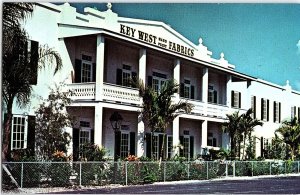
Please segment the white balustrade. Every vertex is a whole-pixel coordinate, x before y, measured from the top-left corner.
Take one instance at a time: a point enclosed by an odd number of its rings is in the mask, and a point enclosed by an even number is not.
[[[95,99],[95,83],[72,83],[67,85],[68,90],[71,92],[69,96],[72,99]]]
[[[207,108],[207,114],[208,116],[212,116],[220,118],[226,118],[226,114],[228,113],[228,107],[223,105],[216,104],[212,104],[208,103]]]
[[[119,102],[129,104],[141,104],[141,98],[140,98],[138,89],[126,87],[124,87],[112,84],[104,83],[103,88],[104,86],[102,93],[104,101],[105,100]]]

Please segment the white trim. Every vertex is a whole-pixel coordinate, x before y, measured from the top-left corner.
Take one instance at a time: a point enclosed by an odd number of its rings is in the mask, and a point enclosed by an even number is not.
[[[28,115],[22,115],[14,114],[12,115],[11,132],[11,142],[10,146],[11,150],[16,149],[26,149],[27,147],[27,143],[28,127]],[[13,147],[14,143],[13,135],[15,131],[14,130],[14,126],[15,118],[24,118],[24,124],[15,124],[19,126],[24,126],[24,139],[22,140],[16,140],[19,141],[23,141],[24,143],[23,142],[23,147],[17,148],[15,148]]]

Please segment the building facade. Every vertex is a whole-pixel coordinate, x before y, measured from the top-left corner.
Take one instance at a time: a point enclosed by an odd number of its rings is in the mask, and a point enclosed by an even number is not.
[[[91,8],[85,8],[83,14],[77,12],[75,8],[66,3],[62,5],[56,5],[48,3],[37,3],[32,16],[24,25],[32,41],[41,45],[46,44],[58,51],[62,57],[63,69],[53,76],[51,66],[39,71],[36,85],[33,85],[33,94],[31,104],[25,109],[13,108],[12,134],[17,134],[11,138],[11,149],[25,148],[32,144],[34,137],[34,111],[41,102],[41,98],[47,98],[50,88],[59,83],[65,83],[65,89],[73,91],[70,97],[73,101],[67,110],[77,120],[74,127],[64,129],[72,135],[72,141],[68,151],[77,158],[79,145],[88,142],[93,142],[108,149],[111,157],[117,156],[123,158],[130,154],[151,157],[151,145],[153,153],[152,158],[158,158],[163,134],[157,131],[151,136],[150,129],[143,124],[140,113],[142,102],[137,89],[128,82],[129,78],[140,79],[148,86],[152,86],[155,90],[159,90],[167,79],[175,79],[180,85],[180,91],[172,97],[174,102],[186,100],[194,105],[192,113],[179,115],[167,129],[166,151],[166,157],[170,157],[176,154],[189,158],[194,158],[203,153],[205,148],[229,148],[229,136],[222,131],[222,123],[226,121],[226,115],[239,110],[241,114],[251,107],[255,112],[252,116],[263,121],[265,125],[256,127],[254,133],[257,138],[256,155],[260,157],[263,145],[260,140],[271,139],[283,120],[300,115],[300,92],[292,90],[288,82],[284,87],[235,71],[235,67],[226,60],[222,52],[219,59],[212,59],[212,52],[205,47],[200,37],[198,46],[188,40],[169,26],[161,22],[121,17],[112,11],[111,4],[107,5],[107,11],[102,12]],[[120,131],[115,132],[111,125],[110,118],[116,111],[123,117]]]

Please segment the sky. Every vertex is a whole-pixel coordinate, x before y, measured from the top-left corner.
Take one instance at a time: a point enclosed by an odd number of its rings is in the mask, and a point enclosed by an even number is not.
[[[254,3],[250,4],[230,4],[214,3],[212,4],[196,3],[112,3],[112,11],[116,12],[119,16],[124,17],[161,21],[169,25],[174,29],[192,42],[197,45],[200,37],[203,39],[203,43],[213,53],[212,58],[219,59],[221,51],[225,54],[225,58],[230,63],[236,66],[235,70],[279,85],[285,85],[288,79],[293,89],[300,91],[300,4],[258,4]],[[78,12],[83,12],[83,7],[95,7],[102,12],[107,10],[105,3],[71,3],[71,5],[76,7]]]

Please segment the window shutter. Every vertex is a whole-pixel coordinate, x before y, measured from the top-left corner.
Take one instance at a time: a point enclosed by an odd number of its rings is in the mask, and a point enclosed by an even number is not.
[[[136,155],[135,150],[136,139],[135,138],[135,132],[130,132],[130,155]]]
[[[195,86],[192,85],[191,88],[191,99],[195,99]]]
[[[231,94],[231,107],[234,107],[234,91],[232,89]]]
[[[269,121],[269,100],[267,100],[267,121]]]
[[[77,59],[75,59],[75,83],[81,83],[81,60]]]
[[[281,121],[281,103],[279,101],[279,124]]]
[[[137,77],[137,73],[136,72],[132,72],[132,79],[133,83],[130,85],[134,88],[138,87],[137,86],[136,83],[138,79]]]
[[[298,121],[300,121],[300,107],[298,107]]]
[[[30,65],[32,77],[30,81],[30,84],[36,85],[37,84],[38,68],[38,63],[39,55],[38,51],[39,43],[36,41],[31,40],[31,49],[30,47],[31,51],[30,60]]]
[[[216,138],[213,138],[213,145],[212,143],[213,147],[217,147],[217,142]]]
[[[115,160],[119,159],[120,157],[120,147],[121,137],[121,133],[120,131],[116,131],[115,134],[115,149],[114,147],[115,152],[114,156]]]
[[[190,159],[193,159],[194,157],[194,136],[190,136]]]
[[[219,103],[217,101],[218,96],[217,98],[217,91],[214,90],[213,95],[214,93],[214,98],[213,102],[215,103]]]
[[[161,157],[161,155],[163,159],[165,157],[163,157],[161,152],[163,139],[163,135],[161,134],[160,133],[158,139],[159,137],[159,146],[158,150],[159,148],[158,154],[159,152],[159,157]]]
[[[33,155],[34,155],[35,147],[35,116],[28,116],[28,124],[27,141],[27,147],[30,151],[30,154]]]
[[[265,99],[261,98],[261,120],[265,119],[264,118],[264,100]]]
[[[238,96],[239,100],[239,108],[241,108],[241,92],[239,92],[238,94],[239,98]]]
[[[261,148],[261,157],[264,157],[264,140],[262,136],[260,140]]]
[[[179,136],[179,140],[181,145],[183,146],[183,139],[184,137],[183,136]],[[179,148],[179,153],[181,158],[183,155],[183,149]]]
[[[94,139],[95,141],[94,136],[94,129],[91,129],[91,139],[90,141],[93,145],[94,143]]]
[[[118,85],[122,85],[122,69],[117,69],[116,80],[116,84]]]
[[[256,117],[256,96],[254,96],[254,111],[253,109],[254,115],[254,120]]]
[[[296,106],[294,106],[294,116],[292,117],[296,117],[297,116],[296,113]]]
[[[148,76],[148,86],[151,87],[152,87],[152,76]]]
[[[273,121],[275,124],[276,120],[276,103],[274,100],[273,105]]]
[[[93,68],[92,66],[93,69],[92,80],[92,82],[96,82],[96,63],[94,63],[92,64]],[[101,74],[100,76],[102,76]]]
[[[180,83],[180,97],[184,97],[184,83]]]
[[[73,160],[76,161],[77,161],[79,156],[78,157],[79,153],[79,129],[77,128],[73,128]]]
[[[152,141],[151,137],[151,133],[146,133],[146,157],[148,158],[152,158],[151,155],[151,141]]]

